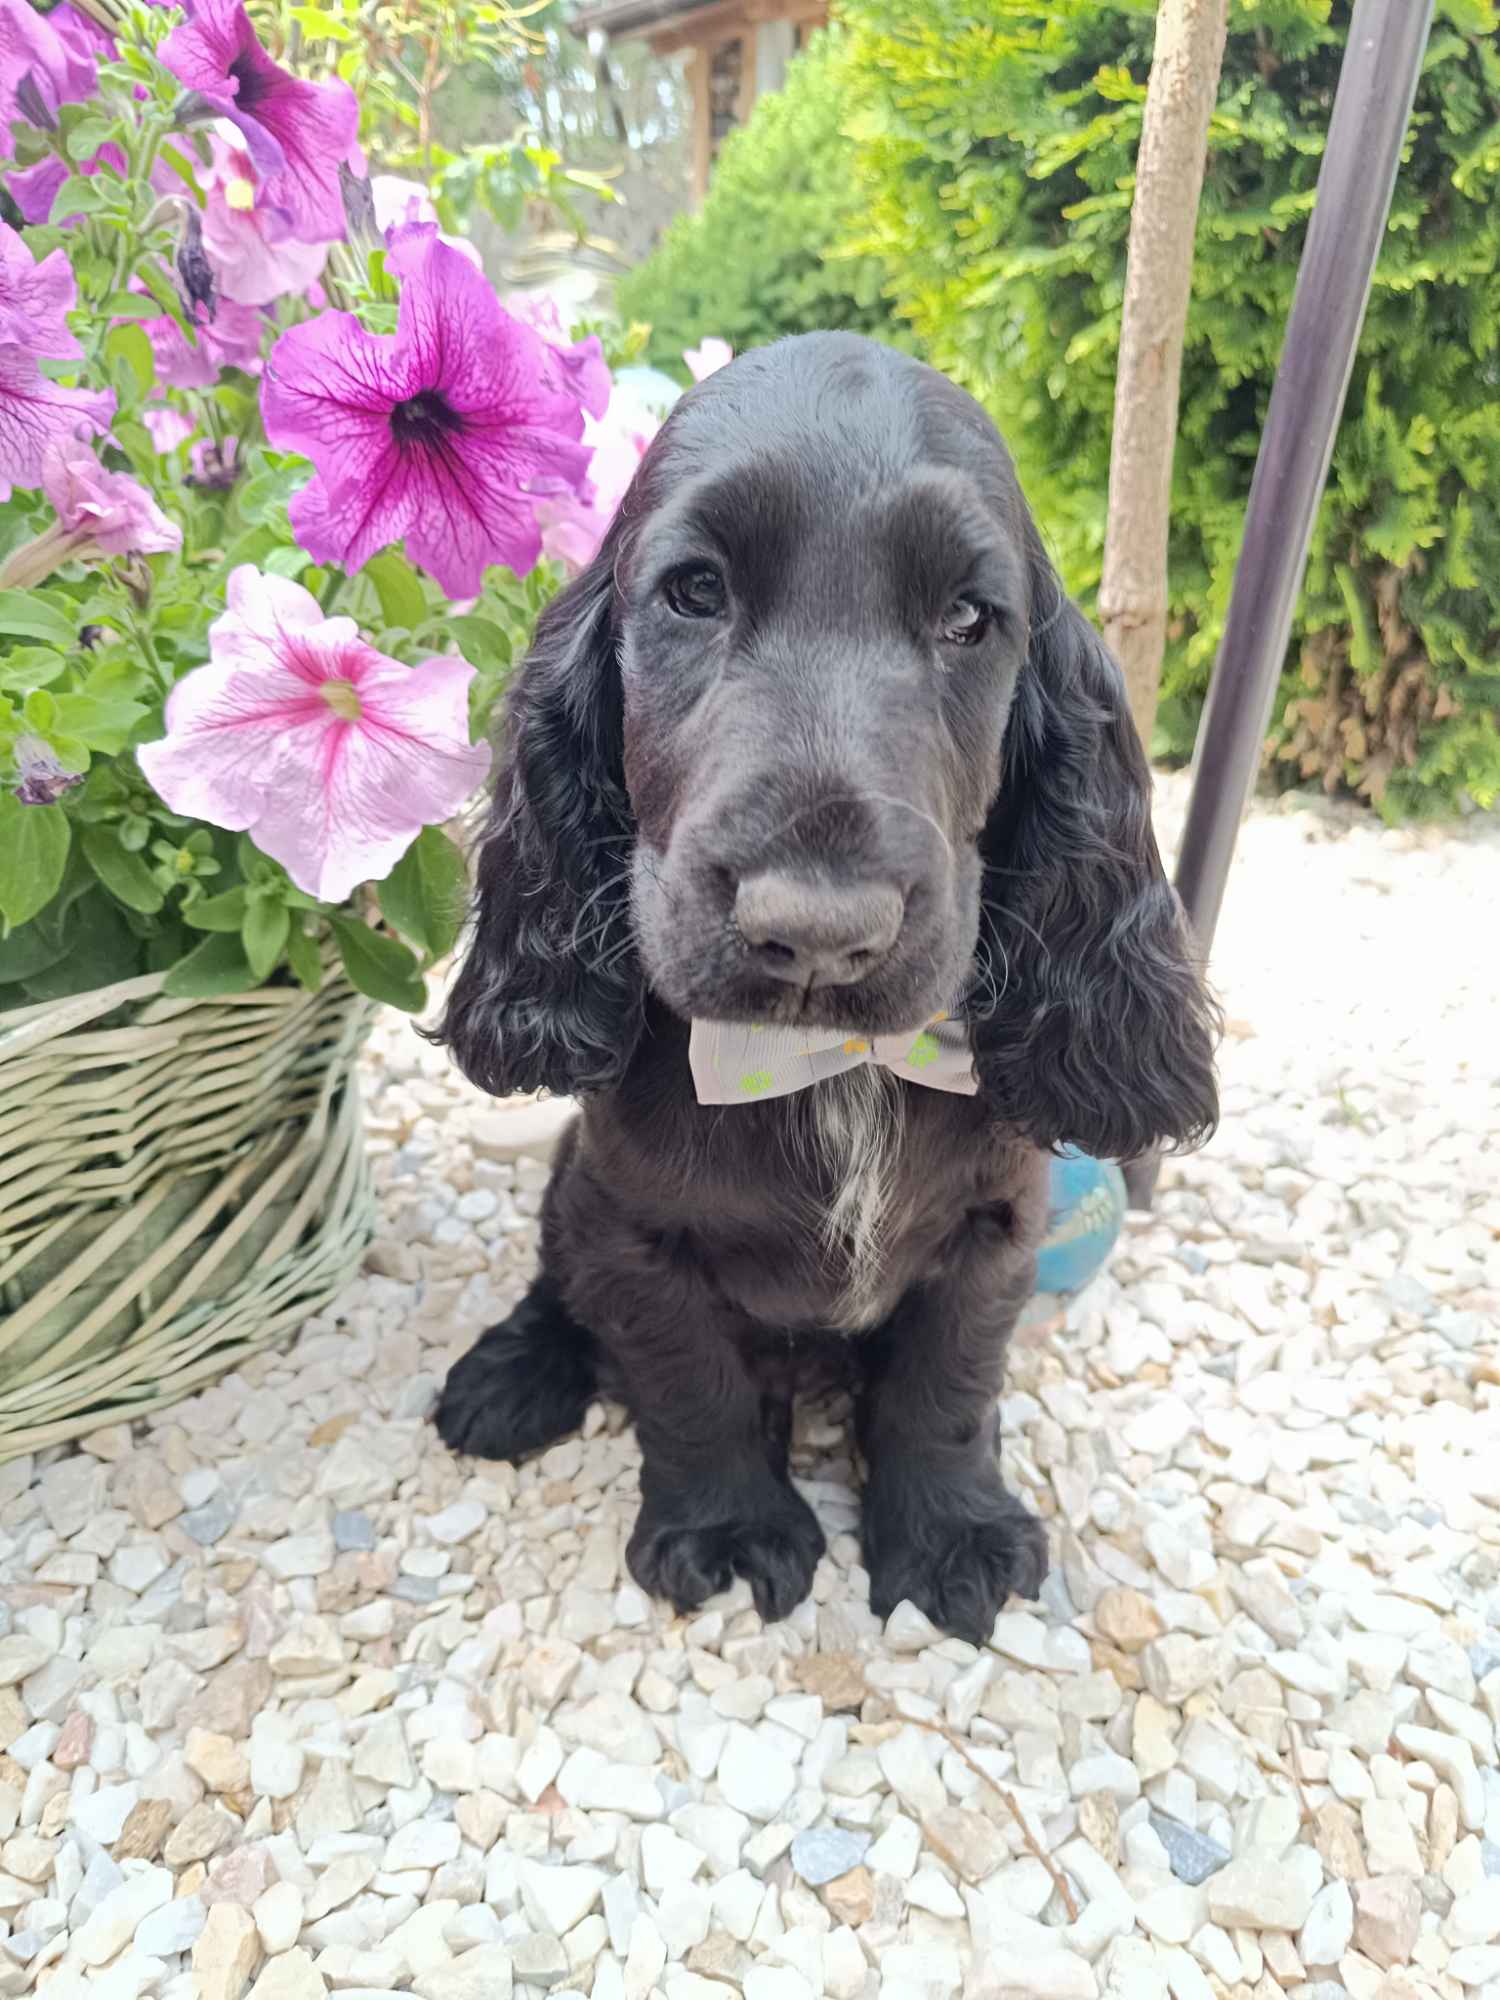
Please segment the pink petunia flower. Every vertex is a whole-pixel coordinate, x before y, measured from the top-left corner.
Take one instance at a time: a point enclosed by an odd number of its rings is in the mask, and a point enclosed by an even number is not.
[[[336,240],[344,234],[344,215],[337,168],[357,139],[358,107],[353,91],[343,81],[317,84],[296,78],[276,64],[259,42],[241,0],[188,0],[188,19],[169,34],[159,52],[161,61],[199,99],[197,110],[231,120],[241,134],[263,194],[263,204],[288,236],[313,244]]]
[[[91,447],[75,439],[62,439],[49,446],[43,462],[42,487],[63,528],[79,542],[79,551],[116,556],[132,552],[153,553],[181,547],[182,529],[165,516],[149,492],[132,477],[103,468]]]
[[[0,221],[0,343],[13,343],[40,356],[58,359],[82,358],[83,348],[67,324],[65,314],[76,306],[76,284],[65,253],[59,247],[37,263],[19,233]]]
[[[376,227],[389,248],[397,232],[413,224],[438,224],[437,211],[429,190],[420,183],[391,175],[376,175],[369,180],[369,187]],[[439,240],[465,255],[478,269],[483,270],[482,256],[474,244],[466,239],[439,231]]]
[[[468,692],[475,670],[462,659],[443,656],[409,669],[370,647],[349,617],[327,618],[302,586],[245,565],[228,578],[228,609],[210,629],[211,662],[187,675],[170,693],[165,712],[167,736],[136,752],[145,776],[173,811],[249,834],[304,892],[333,903],[347,898],[361,881],[384,879],[423,827],[450,818],[486,776],[491,753],[469,741]]]
[[[592,446],[588,487],[582,495],[567,492],[539,497],[537,506],[545,554],[576,574],[593,559],[649,445],[661,427],[662,417],[649,401],[624,380],[616,380],[604,418],[588,418],[584,440]]]
[[[213,320],[195,326],[196,346],[190,345],[175,321],[166,314],[141,322],[152,346],[158,378],[165,384],[178,388],[211,387],[226,367],[236,367],[250,374],[260,371],[261,348],[266,322],[259,309],[225,300],[220,302]]]
[[[132,477],[103,468],[90,446],[70,436],[52,441],[44,452],[41,485],[57,517],[40,535],[13,550],[0,569],[0,587],[31,589],[67,561],[158,552],[181,547],[181,529],[164,515],[149,492]]]
[[[611,377],[599,337],[593,334],[575,342],[571,340],[555,299],[549,295],[520,292],[510,295],[505,302],[507,310],[533,328],[555,352],[572,389],[588,416],[597,420],[604,417],[610,401]]]
[[[12,121],[26,116],[17,98],[55,119],[59,104],[80,101],[92,95],[97,83],[97,67],[76,18],[66,6],[53,16],[40,15],[26,0],[0,0],[0,159],[13,154]]]
[[[161,403],[145,406],[141,413],[142,419],[158,454],[168,455],[194,434],[195,424],[175,407]]]
[[[542,480],[578,489],[588,476],[582,412],[545,342],[505,312],[485,279],[428,224],[397,232],[387,266],[402,282],[396,335],[372,336],[348,313],[328,312],[281,335],[267,362],[261,409],[271,443],[309,456],[317,474],[290,503],[296,538],[314,559],[356,569],[378,550],[404,538],[408,556],[428,569],[451,597],[474,596],[488,563],[506,563],[519,575],[531,570],[541,549],[531,485]]]
[[[115,394],[68,387],[44,377],[33,354],[15,345],[0,346],[0,501],[8,498],[13,484],[28,489],[39,487],[47,446],[85,434],[106,432],[115,413]]]
[[[718,336],[707,336],[697,348],[684,350],[683,357],[695,382],[699,382],[729,363],[733,358],[733,348],[728,342]]]
[[[202,239],[225,300],[253,306],[269,304],[283,295],[303,292],[319,277],[328,254],[328,244],[305,242],[286,234],[282,213],[268,204],[248,152],[214,134],[210,136],[212,165],[198,173],[207,198],[202,219]]]

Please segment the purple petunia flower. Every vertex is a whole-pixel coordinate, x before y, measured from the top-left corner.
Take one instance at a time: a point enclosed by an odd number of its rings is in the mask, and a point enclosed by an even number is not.
[[[86,31],[66,6],[50,17],[39,14],[26,0],[0,0],[0,158],[9,158],[13,151],[11,121],[25,116],[24,103],[54,119],[59,104],[87,99],[97,87],[97,68]]]
[[[0,343],[13,343],[37,355],[60,359],[82,358],[83,349],[66,322],[65,314],[76,306],[76,284],[66,256],[59,247],[38,263],[17,231],[0,222]]]
[[[257,372],[260,366],[260,346],[266,323],[259,309],[223,299],[212,321],[195,326],[196,346],[190,345],[173,319],[166,314],[141,322],[152,347],[160,382],[178,388],[211,387],[226,367],[237,367],[247,372]]]
[[[583,489],[591,453],[582,441],[583,411],[553,352],[539,336],[504,311],[490,285],[462,254],[441,242],[431,224],[396,232],[387,267],[403,281],[395,336],[372,336],[348,313],[328,312],[281,335],[268,360],[261,405],[270,442],[311,457],[317,476],[291,501],[291,521],[300,543],[316,560],[358,569],[375,551],[405,538],[408,557],[427,568],[451,597],[473,597],[488,563],[499,562],[524,575],[539,557],[540,537],[533,487]]]
[[[13,344],[0,346],[0,500],[8,499],[12,484],[34,489],[40,485],[47,446],[91,432],[107,432],[115,410],[115,394],[68,387],[44,377],[32,353]]]
[[[276,213],[267,206],[265,189],[258,185],[249,155],[239,144],[229,145],[216,133],[210,136],[212,166],[199,169],[198,179],[206,194],[201,237],[225,300],[251,305],[266,305],[285,295],[303,292],[318,278],[328,255],[327,243],[305,243],[282,233]]]
[[[160,59],[199,100],[195,112],[228,118],[239,129],[263,192],[264,205],[285,235],[304,242],[326,242],[343,237],[344,219],[338,168],[356,142],[359,109],[353,91],[343,82],[317,84],[298,79],[276,65],[257,39],[241,0],[188,0],[188,20],[173,30],[161,46]]]

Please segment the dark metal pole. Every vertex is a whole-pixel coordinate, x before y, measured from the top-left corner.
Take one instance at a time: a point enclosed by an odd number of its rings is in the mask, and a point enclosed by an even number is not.
[[[1192,786],[1175,879],[1199,946],[1206,957],[1212,943],[1240,821],[1254,785],[1278,681],[1285,659],[1317,509],[1325,484],[1430,28],[1434,0],[1356,0],[1289,320],[1253,480],[1225,630],[1197,738]],[[1132,1205],[1149,1207],[1158,1164],[1152,1156],[1133,1163],[1126,1174]]]

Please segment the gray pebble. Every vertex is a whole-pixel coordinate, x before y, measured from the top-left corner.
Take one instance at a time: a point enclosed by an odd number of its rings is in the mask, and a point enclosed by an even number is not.
[[[1431,1291],[1419,1281],[1405,1273],[1397,1271],[1387,1280],[1383,1288],[1386,1299],[1394,1308],[1411,1314],[1419,1319],[1424,1318],[1431,1312],[1436,1302]]]
[[[1481,1858],[1486,1875],[1492,1877],[1500,1877],[1500,1842],[1484,1838],[1481,1842]]]
[[[184,1513],[177,1517],[175,1525],[200,1544],[206,1546],[214,1544],[226,1533],[234,1521],[236,1509],[227,1494],[220,1492],[202,1506]]]
[[[400,1419],[426,1419],[436,1401],[440,1386],[439,1378],[435,1374],[418,1373],[403,1385],[394,1402],[393,1415]]]
[[[841,1829],[820,1827],[798,1832],[791,1845],[791,1861],[797,1875],[811,1887],[819,1887],[840,1877],[859,1865],[871,1844],[870,1835]]]
[[[369,1551],[376,1547],[376,1538],[373,1525],[368,1516],[358,1511],[339,1510],[333,1516],[333,1532],[336,1549],[340,1551]]]
[[[512,1950],[513,1970],[516,1979],[544,1986],[554,1985],[568,1974],[569,1967],[566,1953],[560,1940],[551,1934],[538,1933],[518,1938]]]
[[[1231,1855],[1223,1847],[1177,1820],[1157,1811],[1151,1811],[1150,1824],[1167,1849],[1172,1872],[1178,1879],[1196,1887],[1228,1864]]]
[[[440,1579],[428,1577],[402,1575],[397,1577],[390,1590],[390,1595],[411,1602],[424,1604],[434,1602],[438,1595]]]
[[[1470,1665],[1476,1680],[1482,1681],[1492,1671],[1500,1666],[1500,1635],[1491,1636],[1487,1634],[1485,1639],[1475,1643],[1469,1650]]]

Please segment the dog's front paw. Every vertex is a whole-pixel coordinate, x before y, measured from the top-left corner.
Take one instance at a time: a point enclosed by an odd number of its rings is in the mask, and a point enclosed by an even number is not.
[[[1036,1598],[1050,1565],[1044,1525],[1009,1493],[997,1487],[979,1497],[967,1491],[955,1496],[936,1491],[914,1503],[909,1494],[881,1520],[881,1503],[875,1495],[866,1498],[865,1555],[871,1578],[870,1603],[877,1616],[887,1617],[901,1599],[909,1599],[943,1630],[980,1646],[988,1641],[996,1617],[1010,1597]]]
[[[456,1453],[517,1462],[555,1443],[580,1426],[595,1388],[594,1368],[586,1337],[547,1297],[534,1291],[507,1320],[489,1331],[450,1369],[432,1419],[445,1444]]]
[[[644,1590],[669,1600],[679,1612],[689,1612],[728,1587],[736,1575],[749,1581],[757,1610],[768,1624],[786,1618],[810,1592],[815,1568],[827,1544],[812,1509],[790,1488],[778,1485],[732,1518],[696,1519],[682,1503],[644,1505],[626,1551],[629,1570]]]

